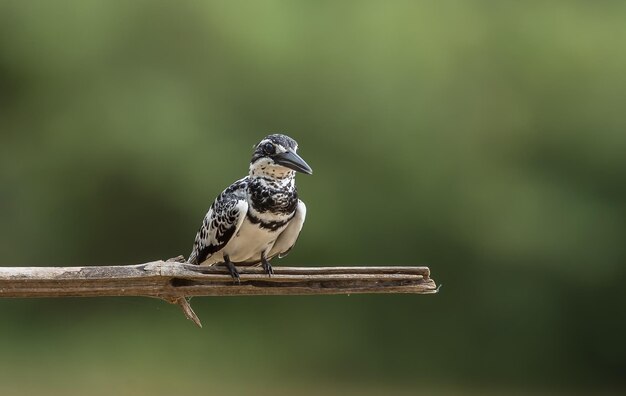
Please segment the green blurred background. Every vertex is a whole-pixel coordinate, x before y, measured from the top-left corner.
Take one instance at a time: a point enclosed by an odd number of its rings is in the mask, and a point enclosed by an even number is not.
[[[174,307],[157,300],[120,298],[0,301],[0,395],[12,395],[331,394],[496,394],[529,393],[594,394],[623,391],[626,386],[626,184],[626,3],[619,1],[406,1],[12,1],[0,0],[0,264],[5,266],[131,264],[189,253],[196,230],[215,195],[246,173],[253,144],[269,133],[282,132],[296,138],[315,175],[298,177],[299,190],[308,207],[308,218],[296,250],[275,265],[429,265],[442,290],[438,295],[194,298],[193,305],[206,326],[199,331]]]

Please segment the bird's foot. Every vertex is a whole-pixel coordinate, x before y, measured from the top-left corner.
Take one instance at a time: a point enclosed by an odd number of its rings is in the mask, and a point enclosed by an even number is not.
[[[269,276],[271,277],[274,273],[273,269],[269,261],[263,255],[262,260],[262,267],[268,275]]]
[[[236,267],[232,262],[228,261],[227,261],[224,263],[228,270],[230,274],[234,281],[237,281],[235,282],[240,283],[240,275]]]

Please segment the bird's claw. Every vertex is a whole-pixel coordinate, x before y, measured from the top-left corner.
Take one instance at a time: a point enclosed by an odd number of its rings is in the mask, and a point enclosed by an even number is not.
[[[229,273],[233,279],[235,281],[239,284],[241,283],[240,276],[240,275],[237,269],[233,263],[228,261],[225,264],[229,272]]]
[[[269,261],[265,258],[263,258],[262,261],[262,267],[268,275],[269,276],[271,277],[274,273],[273,267],[271,265]]]

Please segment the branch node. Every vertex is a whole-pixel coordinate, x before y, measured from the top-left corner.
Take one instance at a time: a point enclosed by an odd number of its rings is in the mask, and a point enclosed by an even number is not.
[[[199,318],[193,310],[186,297],[177,297],[167,301],[173,304],[179,305],[187,319],[191,320],[194,324],[200,328],[202,328],[201,322]]]

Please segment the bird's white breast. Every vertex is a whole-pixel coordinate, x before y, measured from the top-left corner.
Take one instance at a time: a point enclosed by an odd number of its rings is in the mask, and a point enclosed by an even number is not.
[[[209,265],[224,262],[224,255],[229,256],[230,261],[236,264],[243,264],[241,263],[254,264],[259,263],[263,252],[269,252],[272,248],[278,237],[287,225],[281,227],[274,231],[260,227],[259,224],[254,224],[246,217],[238,231],[221,251],[217,252],[210,257],[202,265]]]

